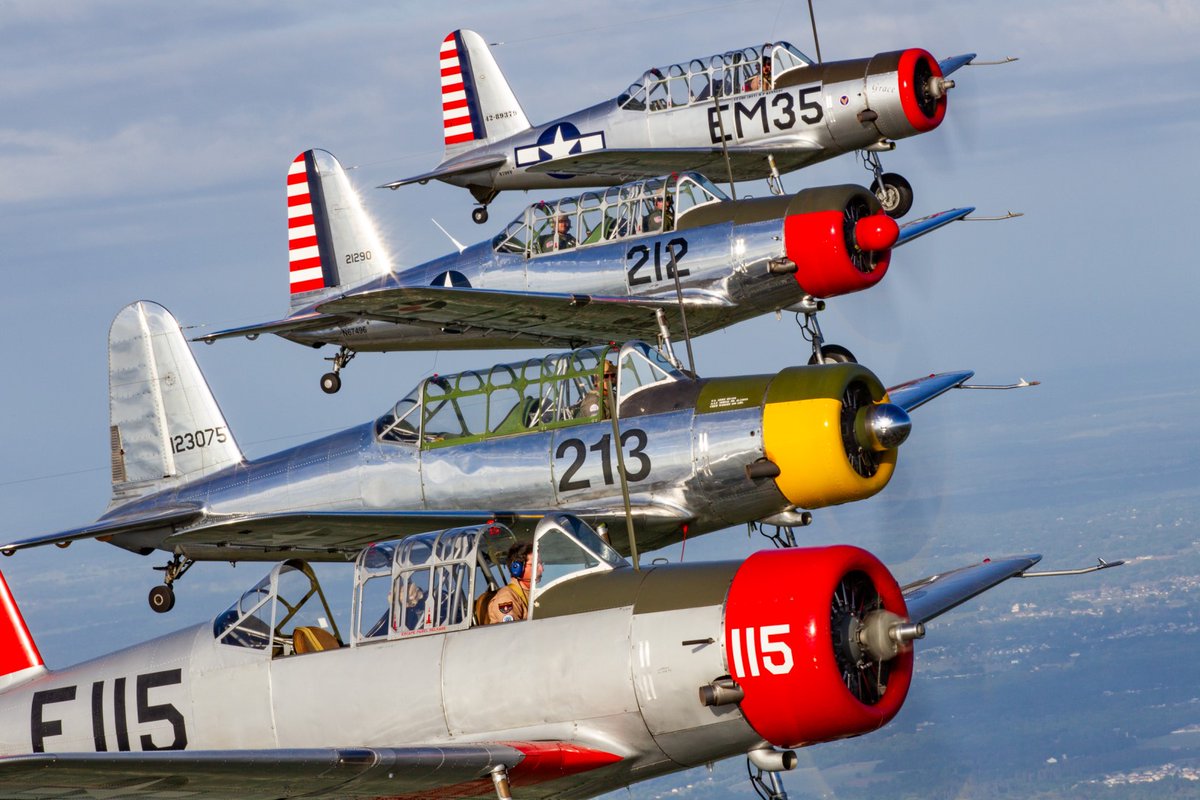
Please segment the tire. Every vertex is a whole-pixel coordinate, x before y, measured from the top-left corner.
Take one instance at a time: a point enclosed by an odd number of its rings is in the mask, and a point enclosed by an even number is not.
[[[481,206],[472,210],[471,217],[476,224],[483,224],[487,222],[489,215],[486,207]]]
[[[152,588],[149,593],[148,600],[150,606],[152,610],[158,613],[165,613],[170,611],[175,605],[175,597],[172,587],[165,585],[159,585]]]
[[[321,390],[327,394],[335,394],[341,389],[341,380],[338,374],[331,372],[323,375],[320,380]]]
[[[824,344],[821,349],[821,353],[825,363],[858,363],[853,354],[845,347],[835,344]],[[816,365],[818,361],[815,353],[809,357],[808,365]]]
[[[884,173],[879,180],[873,181],[870,188],[872,193],[878,198],[885,212],[892,218],[899,218],[910,212],[913,202],[913,190],[908,181],[900,175],[895,173]]]

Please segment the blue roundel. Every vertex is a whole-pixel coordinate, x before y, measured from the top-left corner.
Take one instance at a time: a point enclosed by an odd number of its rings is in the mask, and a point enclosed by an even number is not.
[[[543,162],[567,158],[571,156],[605,149],[606,144],[603,130],[586,133],[581,132],[573,123],[564,121],[553,124],[544,129],[533,143],[516,147],[514,151],[514,160],[517,167],[526,168]],[[574,176],[563,172],[546,173],[554,178],[568,178]]]
[[[461,288],[471,288],[471,284],[463,273],[456,271],[446,271],[437,275],[431,283],[431,286]]]
[[[546,128],[540,135],[537,141],[538,145],[550,145],[557,141],[577,141],[572,150],[577,153],[579,146],[577,142],[581,137],[579,129],[573,124],[569,122],[563,122]],[[553,155],[546,152],[545,157],[549,159]]]

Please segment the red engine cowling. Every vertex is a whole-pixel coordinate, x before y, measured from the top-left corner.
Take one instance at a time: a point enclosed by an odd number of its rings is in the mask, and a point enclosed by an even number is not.
[[[851,185],[805,190],[795,195],[789,203],[784,224],[784,239],[787,258],[797,265],[796,280],[806,293],[821,298],[851,293],[868,288],[881,280],[889,266],[892,249],[899,235],[898,225],[882,211],[878,199],[865,188]]]
[[[898,139],[929,131],[939,126],[945,117],[947,102],[942,71],[936,59],[927,50],[912,48],[907,50],[878,54],[869,61],[866,75],[865,88],[868,106],[879,115],[874,124],[884,137]]]
[[[749,725],[768,742],[781,747],[793,747],[863,734],[889,722],[901,708],[911,683],[913,659],[910,645],[888,660],[875,661],[858,642],[859,623],[880,609],[905,619],[907,612],[900,588],[886,567],[870,553],[850,545],[765,551],[754,554],[739,568],[732,582],[725,607],[725,656],[730,675],[745,693],[739,707]]]

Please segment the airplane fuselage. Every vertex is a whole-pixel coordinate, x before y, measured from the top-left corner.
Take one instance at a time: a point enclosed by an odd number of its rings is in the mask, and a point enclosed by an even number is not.
[[[152,513],[157,505],[203,504],[209,518],[282,512],[369,510],[564,509],[612,508],[612,498],[620,495],[611,421],[607,421],[438,447],[380,440],[374,422],[357,426],[320,440],[228,468],[203,479],[119,507],[120,515]],[[782,512],[791,507],[772,479],[748,479],[745,466],[764,458],[762,406],[697,415],[691,403],[685,408],[621,419],[621,436],[632,501],[661,508],[666,516],[640,525],[641,547],[654,547],[678,537],[682,522],[695,535]],[[165,547],[192,558],[274,560],[284,556],[301,542],[281,543],[281,549],[239,548],[235,538],[222,545],[188,543],[186,527],[164,537],[164,531],[119,534],[111,542],[130,549]],[[325,558],[344,560],[345,552],[328,553]]]
[[[714,99],[712,95],[664,97],[645,104],[631,104],[624,97],[608,100],[444,161],[443,168],[486,154],[507,156],[507,163],[483,172],[450,175],[442,180],[461,187],[485,186],[506,190],[615,185],[629,179],[629,170],[606,175],[596,167],[583,174],[571,174],[569,164],[560,172],[548,172],[538,165],[573,155],[614,150],[642,151],[660,148],[667,152],[698,149],[694,155],[676,152],[677,170],[691,169],[709,159],[700,152],[726,147],[762,149],[762,158],[732,163],[734,181],[761,179],[772,174],[765,155],[772,152],[780,171],[787,172],[851,152],[920,133],[939,125],[943,113],[915,109],[913,61],[920,61],[923,50],[880,53],[873,57],[802,67],[780,74],[772,90],[752,90],[744,86]],[[710,178],[726,178],[722,169],[712,169]]]
[[[46,753],[109,753],[169,750],[215,751],[353,747],[396,748],[478,743],[564,742],[593,758],[589,772],[523,788],[522,795],[586,797],[643,779],[747,752],[766,740],[784,747],[862,733],[886,723],[901,707],[911,679],[911,649],[896,660],[883,696],[867,705],[849,691],[839,668],[837,635],[830,623],[834,591],[848,574],[870,574],[889,609],[902,616],[905,606],[893,578],[873,557],[853,547],[763,552],[746,561],[629,569],[581,576],[537,594],[532,620],[407,636],[350,637],[341,646],[310,653],[292,653],[292,622],[278,621],[271,637],[254,646],[225,634],[234,614],[66,669],[49,672],[0,695],[0,756]],[[701,703],[697,689],[732,677],[741,685],[737,699]],[[790,585],[802,577],[803,591]]]
[[[690,330],[697,335],[800,302],[806,293],[793,274],[772,274],[769,264],[787,257],[783,213],[777,219],[739,223],[733,220],[694,228],[682,227],[664,234],[633,237],[621,241],[531,256],[498,251],[489,240],[350,290],[355,293],[409,286],[458,286],[519,292],[569,293],[638,298],[675,297],[675,280],[669,268],[672,256],[679,269],[680,287],[685,297],[723,307],[718,323],[694,319]],[[286,332],[285,338],[308,345],[331,343],[366,352],[423,349],[503,349],[545,346],[535,340],[470,329],[456,333],[437,327],[379,321],[364,317],[321,329]],[[678,311],[669,320],[677,328]]]

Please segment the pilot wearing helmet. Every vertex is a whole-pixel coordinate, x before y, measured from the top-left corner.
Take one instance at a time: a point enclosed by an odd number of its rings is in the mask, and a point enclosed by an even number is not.
[[[533,562],[533,544],[529,542],[518,542],[509,549],[506,560],[511,579],[508,584],[500,588],[488,603],[486,624],[490,624],[523,620],[527,615],[529,593],[534,573]],[[541,572],[540,564],[536,572]]]
[[[566,215],[560,215],[556,218],[554,231],[541,237],[540,244],[542,252],[572,248],[576,246],[576,238],[570,233],[571,223],[570,218]]]

